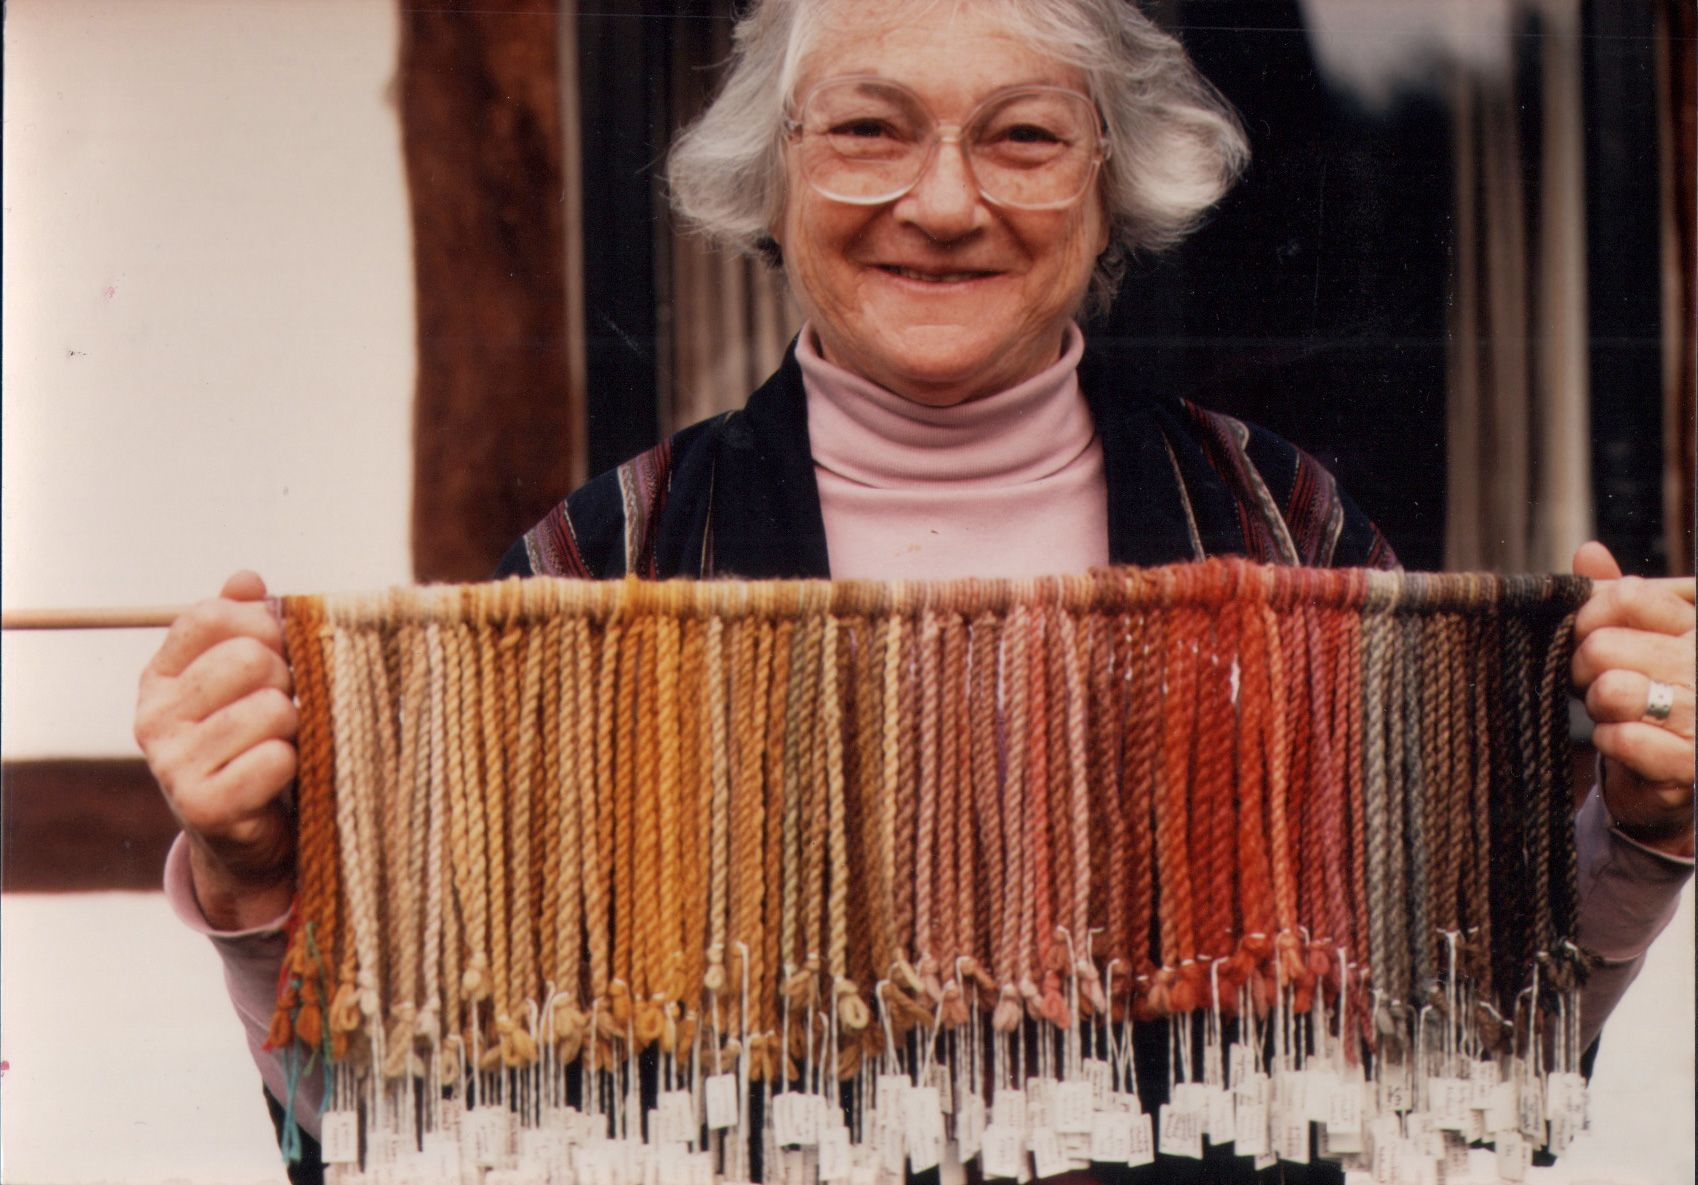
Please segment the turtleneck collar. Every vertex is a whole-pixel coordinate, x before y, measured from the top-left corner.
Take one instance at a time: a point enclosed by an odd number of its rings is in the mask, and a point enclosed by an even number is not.
[[[795,348],[806,396],[809,441],[819,490],[831,572],[837,578],[912,579],[967,577],[1021,577],[1079,570],[1107,562],[1106,491],[1101,447],[1077,377],[1084,335],[1070,324],[1056,363],[1010,389],[954,406],[934,407],[912,402],[825,360],[806,325]]]
[[[1019,485],[1042,479],[1072,465],[1094,440],[1094,426],[1078,385],[1077,368],[1085,347],[1082,332],[1070,323],[1057,361],[1040,373],[1007,390],[954,406],[934,407],[908,400],[826,360],[818,350],[810,325],[802,329],[796,351],[807,395],[810,446],[816,466],[850,482],[881,489],[945,484],[958,488]]]

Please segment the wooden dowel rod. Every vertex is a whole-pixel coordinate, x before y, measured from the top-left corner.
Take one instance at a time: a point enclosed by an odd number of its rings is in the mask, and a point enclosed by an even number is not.
[[[0,630],[75,630],[168,628],[189,605],[167,606],[124,606],[52,609],[17,609],[0,612]],[[1698,580],[1692,577],[1651,578],[1648,583],[1661,587],[1689,602],[1698,601]]]
[[[0,612],[0,628],[7,630],[72,630],[168,628],[188,605],[143,607],[131,606],[50,609],[10,609]]]

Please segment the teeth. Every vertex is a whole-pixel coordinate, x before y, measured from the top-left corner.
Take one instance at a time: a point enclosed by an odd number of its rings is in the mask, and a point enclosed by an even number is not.
[[[938,274],[934,273],[926,273],[903,267],[888,267],[887,270],[901,277],[924,282],[939,283],[961,282],[977,278],[984,273],[970,272]]]

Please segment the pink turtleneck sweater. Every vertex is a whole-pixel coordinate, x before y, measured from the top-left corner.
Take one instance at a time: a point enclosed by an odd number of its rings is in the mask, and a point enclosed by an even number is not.
[[[1051,367],[1009,390],[953,407],[929,407],[909,401],[823,359],[805,326],[796,349],[806,391],[808,424],[832,577],[919,580],[975,576],[1017,578],[1078,571],[1108,563],[1107,506],[1102,449],[1076,375],[1084,337],[1070,324],[1061,355]]]

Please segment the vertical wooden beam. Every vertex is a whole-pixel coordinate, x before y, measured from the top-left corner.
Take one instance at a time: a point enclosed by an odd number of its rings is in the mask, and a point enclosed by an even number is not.
[[[574,414],[567,347],[566,278],[577,248],[565,241],[557,0],[506,0],[496,7],[463,0],[407,0],[398,7],[402,26],[400,76],[403,140],[414,234],[418,345],[412,550],[415,574],[421,581],[486,578],[507,545],[569,490],[582,427]]]

